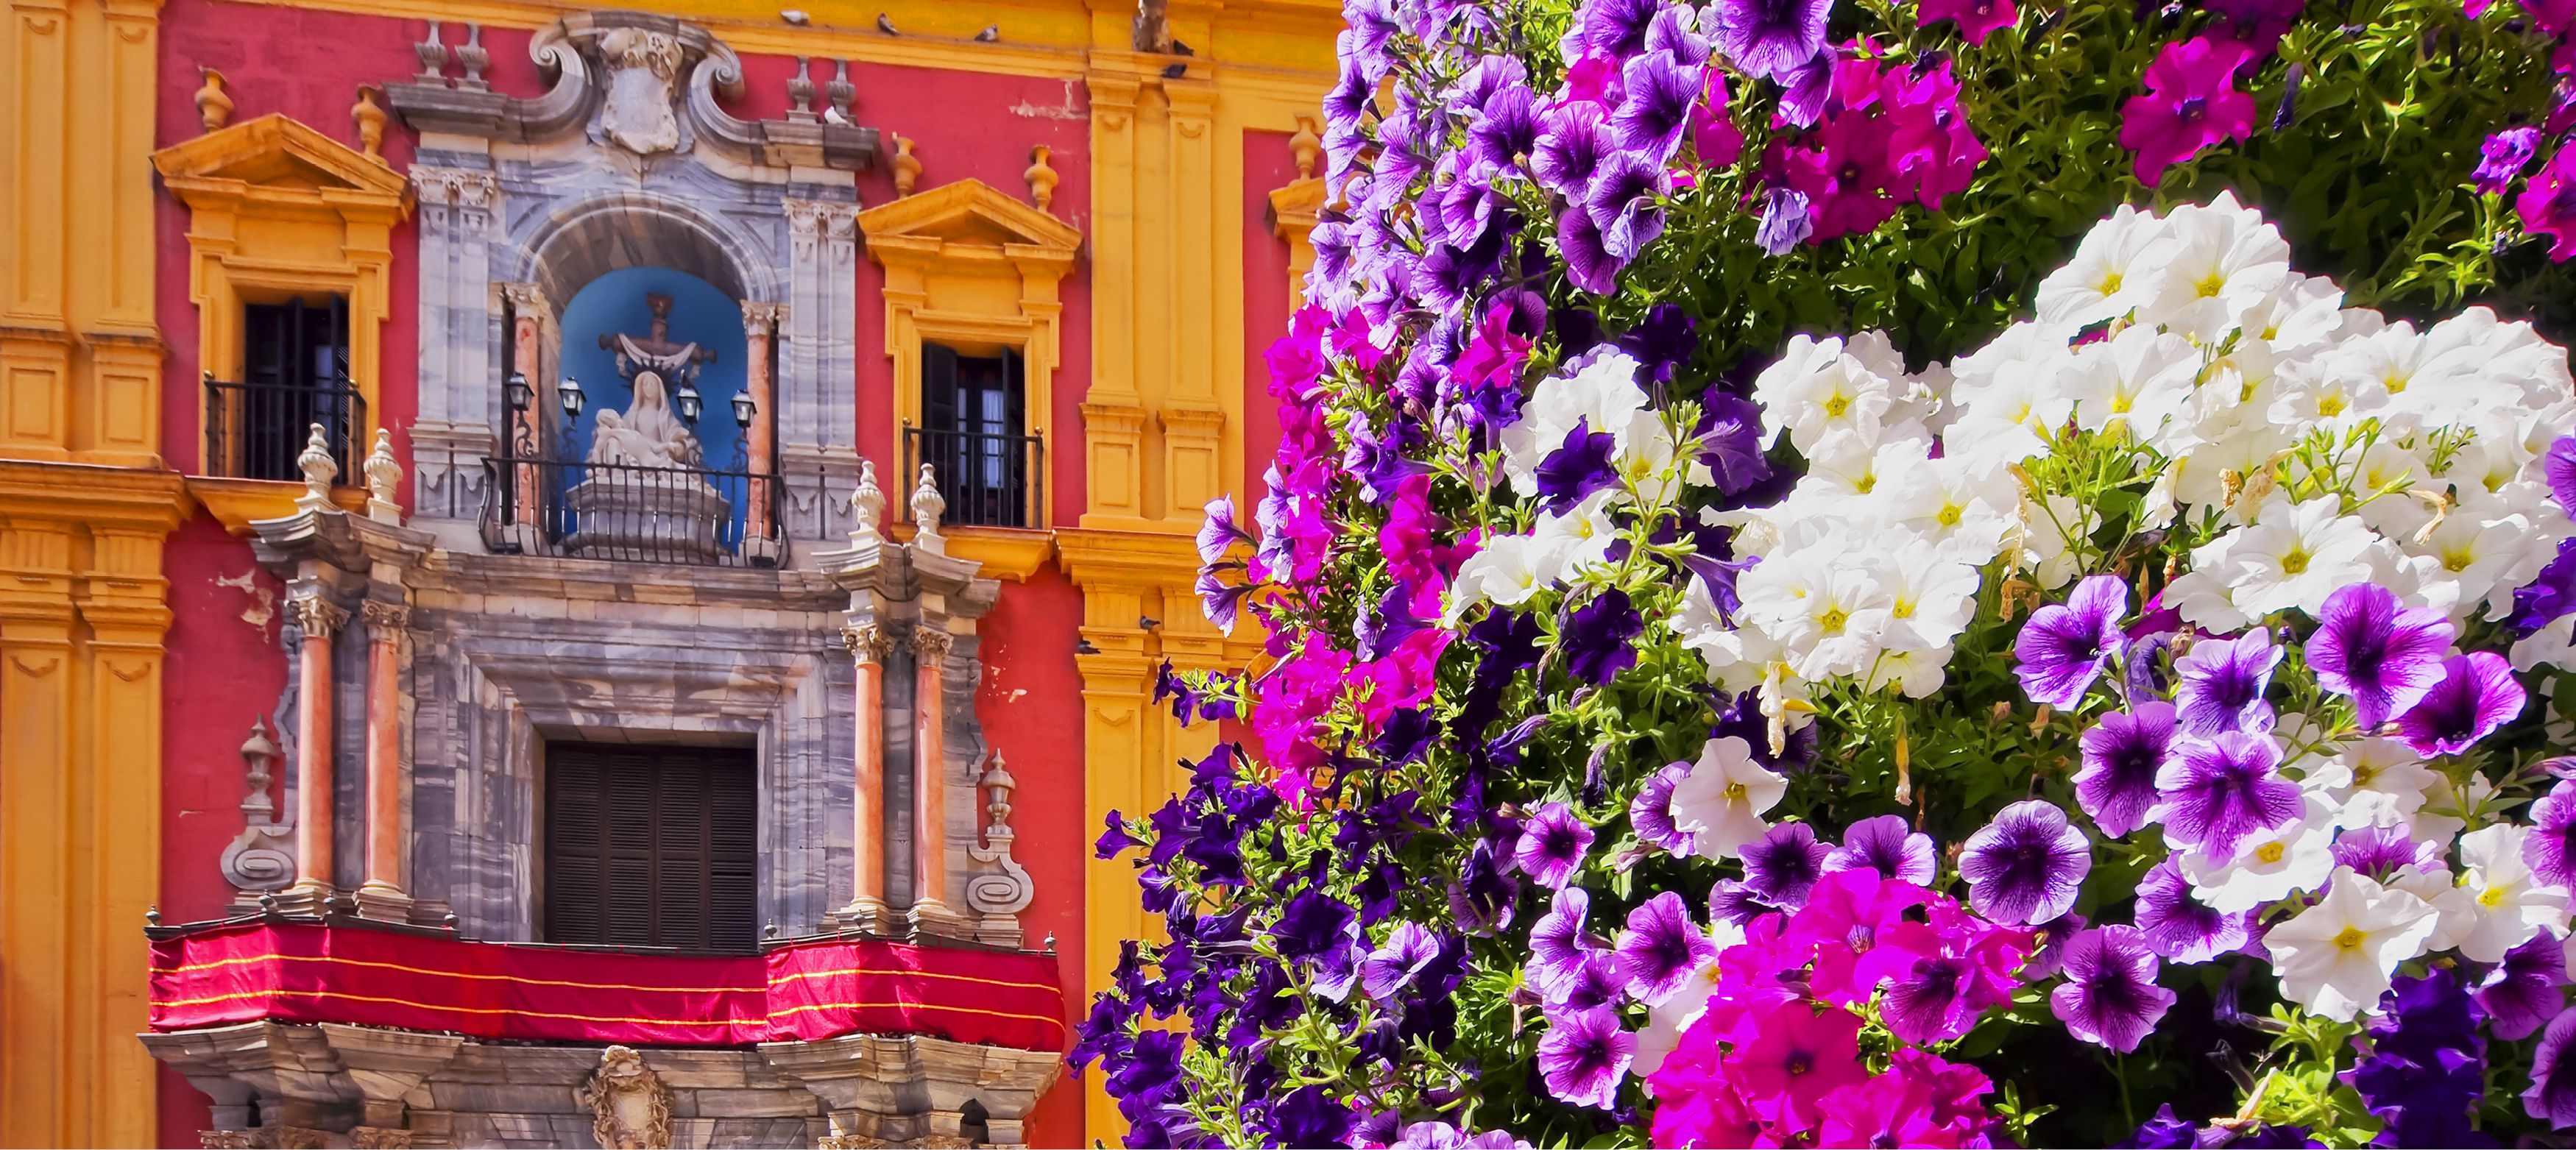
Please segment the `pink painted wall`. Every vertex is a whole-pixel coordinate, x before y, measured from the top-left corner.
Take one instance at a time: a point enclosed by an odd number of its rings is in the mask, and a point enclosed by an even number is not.
[[[1290,314],[1287,282],[1288,244],[1277,236],[1270,219],[1269,193],[1298,178],[1289,133],[1256,130],[1244,132],[1244,310],[1245,466],[1241,510],[1247,515],[1268,490],[1261,478],[1276,450],[1282,432],[1276,406],[1268,393],[1269,374],[1264,355],[1271,343],[1285,333]]]

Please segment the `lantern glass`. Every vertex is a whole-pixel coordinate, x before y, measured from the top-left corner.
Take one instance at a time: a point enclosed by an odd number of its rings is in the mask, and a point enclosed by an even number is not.
[[[684,422],[692,426],[698,421],[702,410],[702,398],[693,385],[683,384],[676,395],[676,404],[680,415]]]
[[[748,394],[738,392],[731,401],[734,418],[739,428],[747,429],[756,413],[756,405]]]
[[[583,409],[586,397],[583,387],[575,377],[566,375],[557,386],[562,409],[567,418],[577,418]]]
[[[508,376],[505,387],[505,396],[508,407],[515,412],[522,412],[528,410],[533,400],[533,391],[526,377],[522,373],[514,372]]]

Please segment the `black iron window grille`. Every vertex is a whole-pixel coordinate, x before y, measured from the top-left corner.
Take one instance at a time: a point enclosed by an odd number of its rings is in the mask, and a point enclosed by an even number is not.
[[[367,426],[366,400],[350,379],[346,302],[335,296],[319,306],[298,301],[245,305],[242,379],[222,380],[209,370],[203,377],[206,442],[203,472],[217,477],[295,481],[303,479],[297,460],[307,446],[312,427],[319,424],[343,484],[357,484]]]
[[[928,463],[946,504],[944,523],[1022,528],[1043,526],[1043,444],[1039,436],[1028,434],[1023,358],[1009,349],[994,357],[967,356],[937,344],[923,345],[923,426],[905,429],[903,474],[906,491],[922,463]]]

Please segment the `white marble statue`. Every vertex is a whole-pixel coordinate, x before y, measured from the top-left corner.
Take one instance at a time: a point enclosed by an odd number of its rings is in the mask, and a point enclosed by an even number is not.
[[[700,456],[700,445],[671,406],[661,373],[649,369],[636,372],[633,380],[634,400],[624,412],[600,410],[587,459],[588,463],[673,468],[695,467]]]

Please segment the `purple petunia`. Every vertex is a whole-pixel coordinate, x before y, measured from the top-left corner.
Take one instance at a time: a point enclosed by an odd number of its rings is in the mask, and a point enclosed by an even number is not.
[[[2203,739],[2230,730],[2269,730],[2273,711],[2263,698],[2271,675],[2284,656],[2284,649],[2273,645],[2268,630],[2258,628],[2231,640],[2203,639],[2175,663],[2181,682],[2177,697],[2177,713],[2183,731]]]
[[[1670,179],[1664,168],[1643,155],[1621,150],[1606,156],[1583,200],[1585,212],[1598,231],[1602,250],[1623,263],[1636,257],[1648,244],[1661,235],[1666,220],[1662,200],[1671,193]]]
[[[1698,97],[1702,78],[1700,68],[1681,64],[1670,51],[1649,52],[1628,61],[1623,70],[1624,99],[1610,122],[1621,147],[1660,164],[1668,163],[1678,150],[1690,120],[1691,109]]]
[[[1428,966],[1439,957],[1441,950],[1438,939],[1427,929],[1412,921],[1402,921],[1395,926],[1384,944],[1369,953],[1362,961],[1360,973],[1361,987],[1370,998],[1384,1001],[1403,991]]]
[[[1825,53],[1828,17],[1833,0],[1721,0],[1716,7],[1715,30],[1718,50],[1740,71],[1754,78],[1767,78],[1786,83],[1790,73]]]
[[[2566,969],[2563,942],[2546,931],[2513,948],[2487,975],[2473,995],[2488,1017],[2494,1037],[2509,1041],[2524,1038],[2558,1016],[2565,1008]]]
[[[2536,1049],[2530,1076],[2532,1084],[2522,1095],[2526,1111],[2531,1117],[2549,1122],[2553,1128],[2563,1129],[2576,1124],[2576,1058],[2567,1058],[2570,1041],[2576,1039],[2576,1012],[2562,1012],[2548,1024]]]
[[[1636,1037],[1622,1028],[1614,1012],[1606,1008],[1552,1014],[1548,1030],[1537,1045],[1537,1059],[1549,1094],[1570,1105],[1611,1109],[1635,1052]]]
[[[1748,886],[1773,904],[1792,909],[1803,906],[1811,889],[1824,872],[1825,861],[1833,852],[1832,844],[1819,842],[1811,826],[1798,822],[1787,822],[1772,826],[1762,839],[1744,846],[1741,851]]]
[[[1553,514],[1564,515],[1594,492],[1617,484],[1619,476],[1613,463],[1617,443],[1613,433],[1591,429],[1588,416],[1579,418],[1559,446],[1549,453],[1533,471],[1544,509]]]
[[[1523,829],[1513,857],[1520,869],[1539,885],[1555,889],[1563,889],[1581,865],[1595,836],[1592,830],[1562,802],[1550,802],[1538,808]]]
[[[1959,863],[1961,873],[1969,881],[1972,906],[1985,917],[1998,923],[2029,924],[2055,919],[2072,907],[2091,864],[2090,847],[2082,831],[2070,825],[2062,809],[2041,800],[2026,800],[2006,807],[1964,843]]]
[[[2201,963],[2246,946],[2255,910],[2225,915],[2195,900],[2179,868],[2179,856],[2169,855],[2138,881],[2134,919],[2148,946],[2167,960],[2187,964]]]
[[[2482,142],[2480,162],[2472,174],[2472,183],[2481,194],[2502,195],[2532,162],[2541,139],[2541,129],[2530,124],[2503,129],[2490,135]]]
[[[2167,842],[2176,848],[2195,847],[2203,858],[2222,861],[2232,858],[2239,843],[2250,836],[2295,820],[2302,812],[2299,785],[2279,777],[2280,747],[2269,735],[2230,731],[2208,741],[2186,740],[2179,753],[2160,769],[2156,783],[2163,798],[2150,817],[2163,821]]]
[[[1865,819],[1846,829],[1841,846],[1829,853],[1823,868],[1826,873],[1863,869],[1873,870],[1884,877],[1928,887],[1936,878],[1936,852],[1930,836],[1909,830],[1903,816],[1890,814]]]
[[[2092,819],[2105,836],[2122,837],[2150,823],[2149,813],[2159,798],[2156,781],[2159,770],[2172,756],[2177,726],[2177,708],[2160,700],[2140,703],[2130,712],[2108,712],[2080,737],[2084,765],[2073,778],[2078,804]]]
[[[2050,993],[2052,1011],[2074,1037],[2123,1053],[2132,1052],[2176,1000],[2176,994],[2155,984],[2159,964],[2143,933],[2135,927],[2112,925],[2083,931],[2067,941],[2061,967],[2066,980]]]
[[[1615,58],[1632,57],[1644,50],[1652,23],[1663,6],[1662,0],[1588,0],[1581,8],[1578,18],[1583,46],[1593,52]]]
[[[1813,221],[1809,211],[1810,200],[1804,193],[1783,185],[1773,185],[1762,192],[1763,205],[1755,241],[1767,254],[1775,256],[1786,255],[1813,234]]]
[[[2522,854],[2526,864],[2541,882],[2564,887],[2576,886],[2576,780],[2560,781],[2532,807],[2530,815],[2531,831],[2524,839]]]
[[[2126,638],[2118,624],[2128,607],[2128,587],[2115,575],[2095,575],[2082,580],[2064,603],[2044,606],[2035,611],[2016,639],[2017,675],[2032,701],[2064,709],[2073,707],[2106,666],[2125,650]]]
[[[2443,674],[2442,657],[2453,636],[2453,627],[2439,611],[2402,608],[2393,592],[2372,584],[2354,584],[2331,592],[2322,606],[2319,626],[2304,648],[2304,657],[2324,688],[2354,698],[2358,720],[2367,731],[2410,709],[2440,682]]]
[[[2441,680],[2398,720],[2401,736],[2417,754],[2428,757],[2463,752],[2521,712],[2526,697],[2506,658],[2480,650],[2444,660]]]
[[[1694,834],[1677,829],[1671,805],[1673,792],[1692,767],[1690,762],[1677,762],[1666,766],[1644,782],[1629,808],[1631,824],[1641,842],[1678,856],[1690,855],[1694,848]]]
[[[1541,186],[1571,199],[1576,198],[1589,186],[1604,158],[1619,147],[1600,105],[1576,101],[1547,113],[1531,157],[1531,171]]]
[[[1530,938],[1531,958],[1529,965],[1529,980],[1545,994],[1558,995],[1576,978],[1591,946],[1585,935],[1589,906],[1589,892],[1580,887],[1568,886],[1557,892],[1550,910],[1533,924]]]
[[[1565,613],[1560,622],[1560,642],[1567,672],[1581,682],[1606,685],[1636,663],[1637,657],[1633,642],[1643,630],[1643,618],[1625,591],[1615,587],[1603,590],[1581,606]]]
[[[2576,510],[2576,436],[2563,436],[2553,442],[2544,454],[2542,460],[2544,478],[2553,498],[2563,510]]]
[[[1618,968],[1629,996],[1651,1005],[1663,1002],[1688,982],[1694,971],[1718,955],[1716,943],[1693,921],[1680,895],[1666,890],[1630,912],[1616,948]]]

